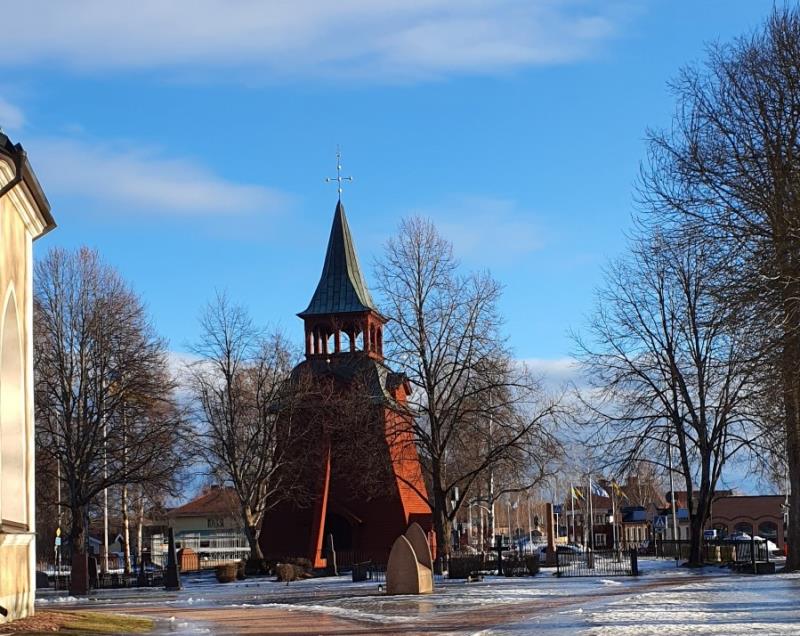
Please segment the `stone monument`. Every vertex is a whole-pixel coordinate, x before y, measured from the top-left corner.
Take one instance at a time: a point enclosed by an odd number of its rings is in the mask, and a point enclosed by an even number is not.
[[[390,552],[386,575],[386,584],[387,594],[393,595],[406,594],[424,594],[433,592],[433,568],[432,557],[426,534],[420,525],[412,522],[405,534],[396,539]]]

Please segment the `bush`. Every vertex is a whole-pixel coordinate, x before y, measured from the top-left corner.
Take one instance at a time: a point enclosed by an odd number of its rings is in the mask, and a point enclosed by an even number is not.
[[[312,571],[311,562],[305,558],[292,558],[276,564],[275,571],[278,581],[282,581],[289,582],[304,578],[308,578],[312,576]]]
[[[246,561],[247,560],[243,559],[237,563],[236,576],[237,580],[246,580]]]
[[[448,578],[455,579],[466,579],[471,575],[480,572],[484,569],[484,561],[482,555],[469,555],[465,556],[452,557],[449,559]]]
[[[529,571],[527,563],[527,559],[524,559],[515,554],[509,554],[508,556],[503,558],[503,574],[508,577],[514,577],[525,576],[529,574]]]
[[[539,558],[537,554],[533,554],[525,556],[525,564],[529,575],[534,576],[539,573],[540,569],[540,565]]]
[[[218,582],[223,583],[234,582],[237,577],[237,564],[232,564],[220,565],[216,567],[215,572]]]

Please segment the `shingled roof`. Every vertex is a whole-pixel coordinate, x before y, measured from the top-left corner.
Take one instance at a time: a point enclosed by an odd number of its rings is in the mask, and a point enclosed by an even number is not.
[[[302,318],[308,316],[360,312],[376,310],[362,274],[342,202],[339,200],[336,207],[324,264],[320,280],[308,307],[298,315]]]
[[[213,515],[233,515],[238,507],[235,493],[233,489],[229,487],[212,486],[194,499],[179,507],[171,509],[166,515],[171,518],[178,517]]]

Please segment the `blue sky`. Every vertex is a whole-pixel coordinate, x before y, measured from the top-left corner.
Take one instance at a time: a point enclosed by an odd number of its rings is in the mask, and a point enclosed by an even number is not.
[[[506,286],[502,308],[514,353],[559,376],[571,349],[568,328],[581,329],[604,263],[623,249],[646,127],[667,124],[674,104],[665,84],[685,64],[702,58],[706,42],[729,39],[757,26],[773,6],[770,0],[681,1],[591,0],[363,0],[271,2],[199,0],[143,1],[129,4],[88,1],[74,3],[26,2],[4,6],[4,53],[0,62],[0,126],[25,145],[50,199],[59,228],[36,245],[40,254],[52,245],[95,247],[130,280],[149,306],[158,329],[179,352],[196,336],[198,310],[220,288],[249,307],[258,321],[282,327],[300,345],[302,323],[293,315],[304,308],[318,280],[336,197],[335,188],[323,180],[334,173],[336,145],[342,144],[344,172],[356,176],[343,197],[368,280],[372,262],[404,214],[428,214],[453,242],[466,267],[490,269]]]

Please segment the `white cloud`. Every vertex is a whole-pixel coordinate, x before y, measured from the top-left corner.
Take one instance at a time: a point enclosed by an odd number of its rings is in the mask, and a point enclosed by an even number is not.
[[[365,76],[387,80],[437,77],[455,73],[472,74],[537,65],[565,63],[590,56],[613,35],[628,3],[618,0],[337,0],[264,1],[260,0],[141,0],[131,3],[85,0],[76,3],[31,0],[10,4],[3,9],[5,23],[15,26],[4,31],[4,51],[0,65],[55,64],[82,70],[134,69],[243,70],[243,77],[252,79],[252,73],[286,77],[302,74],[333,76]]]
[[[571,382],[578,382],[580,378],[580,366],[573,358],[567,357],[549,359],[545,358],[532,358],[520,360],[534,375],[541,376],[547,385],[558,386]]]
[[[23,127],[25,123],[25,118],[24,114],[20,108],[0,96],[0,128],[6,131],[17,130]]]
[[[507,262],[541,248],[544,241],[544,233],[533,212],[521,209],[512,199],[472,196],[457,196],[436,205],[419,206],[410,210],[410,214],[430,218],[444,237],[452,242],[456,256],[471,262],[477,261],[485,265],[494,265]]]
[[[271,212],[286,204],[288,197],[278,191],[260,186],[233,182],[215,174],[208,168],[188,159],[164,156],[157,151],[118,145],[94,143],[68,138],[29,139],[26,143],[32,162],[46,188],[57,194],[72,195],[145,213],[149,212],[191,216],[230,215],[255,211]]]

